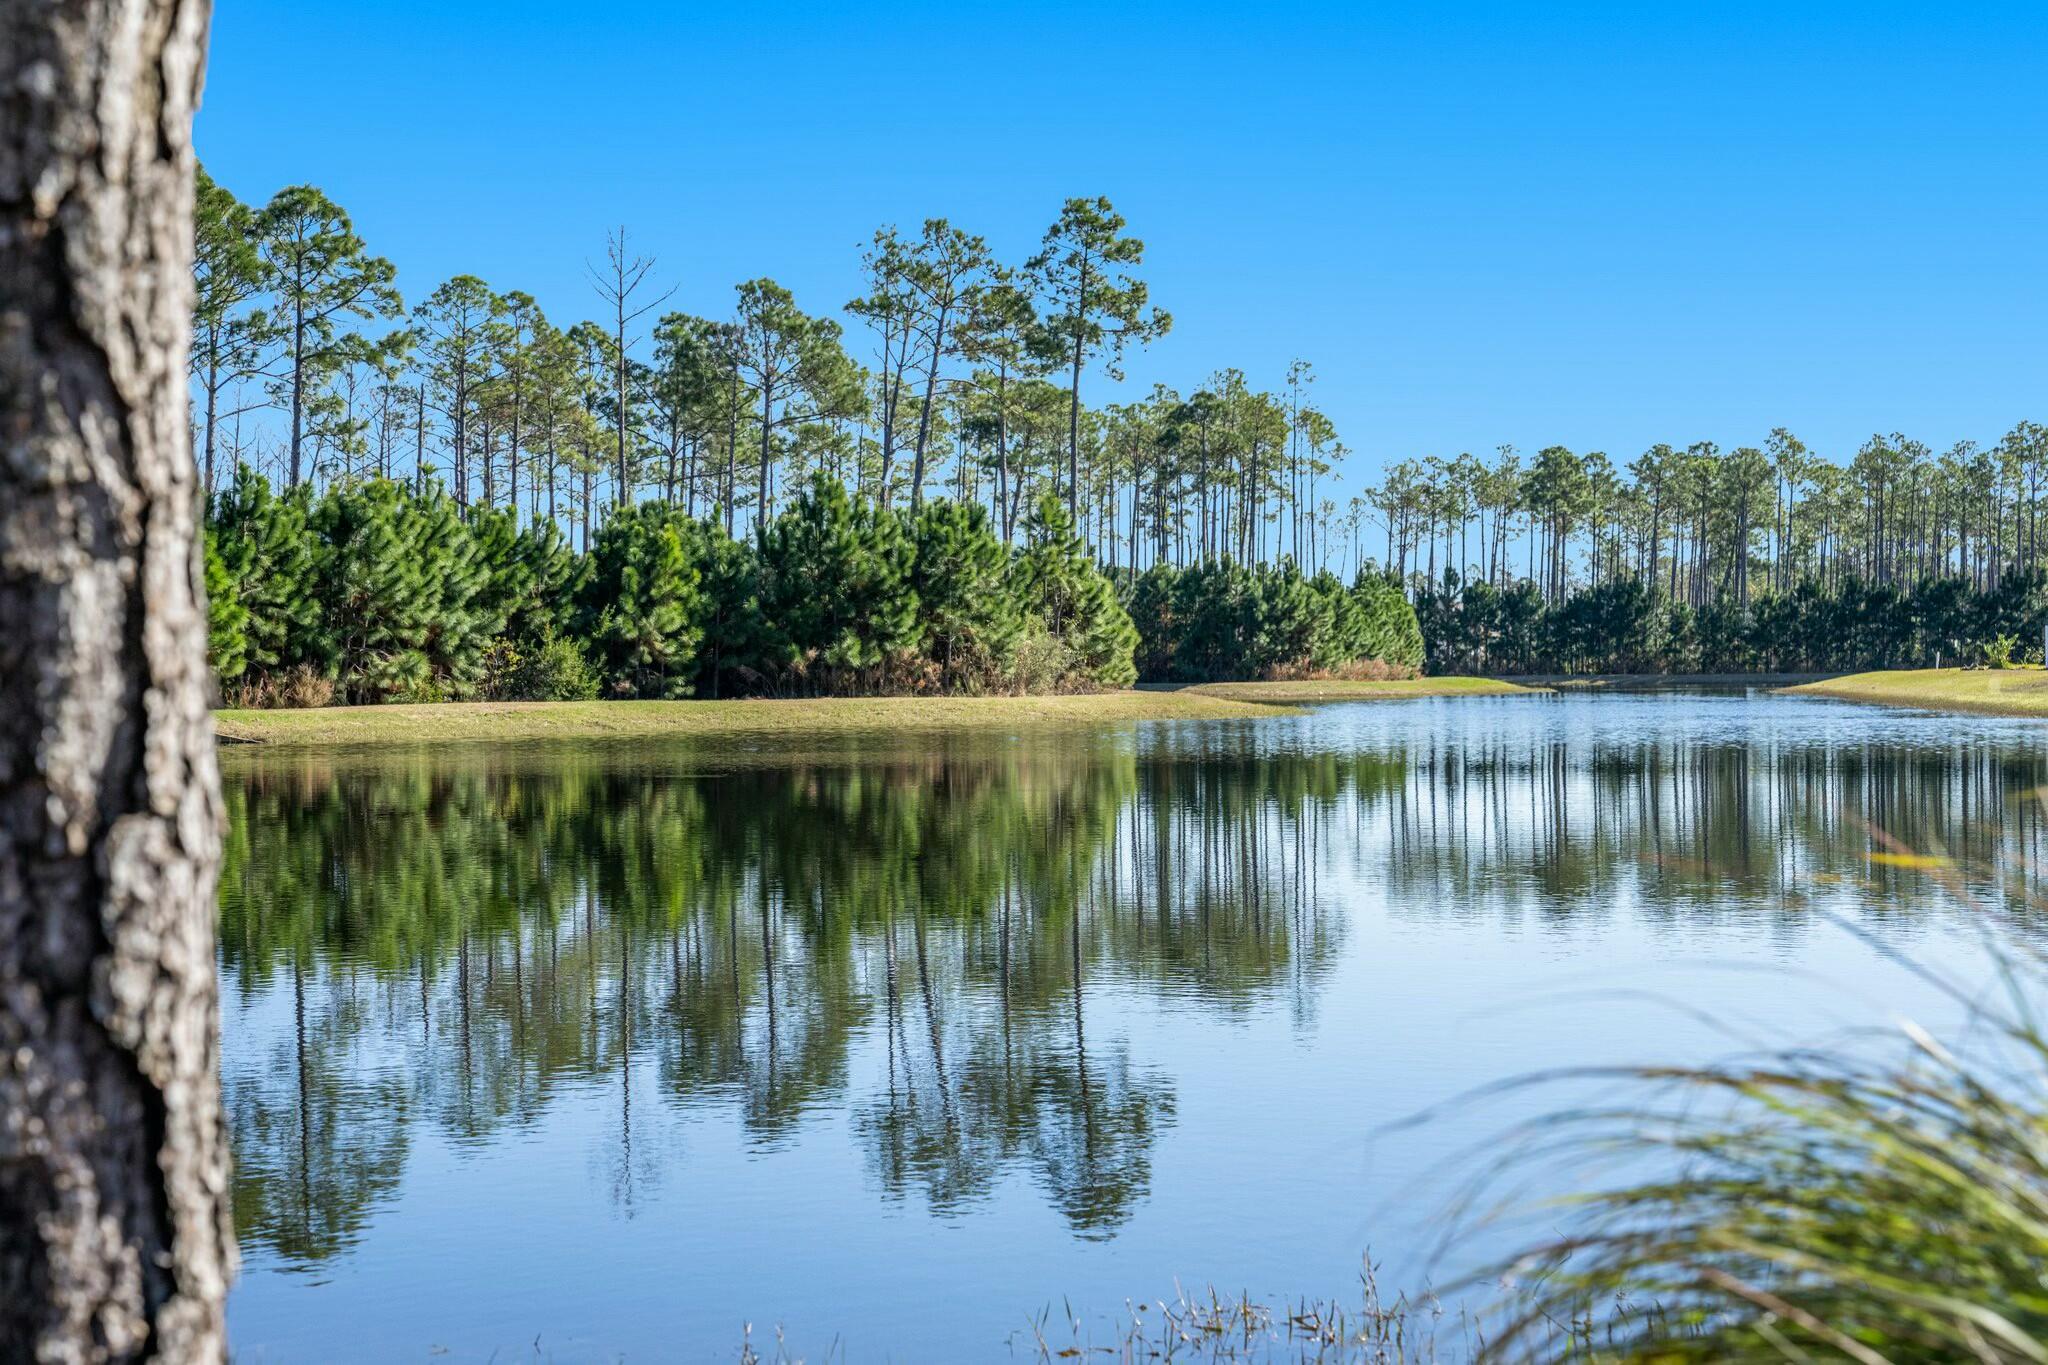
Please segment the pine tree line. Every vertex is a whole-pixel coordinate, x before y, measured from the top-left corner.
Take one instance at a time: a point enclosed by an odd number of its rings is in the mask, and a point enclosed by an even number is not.
[[[292,186],[252,209],[201,174],[192,391],[203,482],[241,461],[320,491],[381,478],[445,492],[457,517],[504,515],[514,532],[550,525],[581,555],[595,554],[604,524],[653,501],[748,543],[817,475],[844,485],[856,505],[915,513],[934,500],[980,506],[998,543],[1019,545],[1043,496],[1056,495],[1098,564],[1134,604],[1144,573],[1186,574],[1230,605],[1181,613],[1213,624],[1287,593],[1222,585],[1223,566],[1299,565],[1306,583],[1331,565],[1368,581],[1368,523],[1384,528],[1386,569],[1417,605],[1435,668],[1837,667],[1972,656],[2004,636],[2038,634],[2001,585],[2044,561],[2041,492],[2048,479],[2048,430],[2025,422],[1988,448],[1964,441],[1941,456],[1906,436],[1873,437],[1846,465],[1826,461],[1782,428],[1755,449],[1657,445],[1623,468],[1598,451],[1403,461],[1340,509],[1334,479],[1347,450],[1309,398],[1314,371],[1297,361],[1274,393],[1225,368],[1188,394],[1162,385],[1134,403],[1090,405],[1088,385],[1171,326],[1140,279],[1144,248],[1104,199],[1070,199],[1029,260],[1006,265],[979,238],[936,218],[912,234],[878,230],[861,257],[863,286],[839,319],[810,313],[772,279],[742,282],[724,319],[667,311],[653,263],[616,232],[590,272],[601,315],[558,329],[531,296],[460,274],[405,310],[391,262],[373,256],[342,209],[313,186]],[[1946,602],[1956,580],[1977,605],[1878,644],[1849,609],[1873,591]],[[1239,677],[1304,666],[1252,641],[1291,630],[1241,623],[1236,647],[1199,646],[1188,657],[1240,660]],[[1193,675],[1171,649],[1144,665],[1148,677]]]
[[[1130,594],[1130,610],[1139,633],[1138,670],[1147,680],[1193,682],[1354,675],[1397,676],[1411,674],[1423,663],[1424,644],[1416,613],[1394,577],[1368,568],[1348,587],[1327,569],[1305,576],[1290,560],[1278,566],[1243,567],[1229,561],[1208,561],[1183,570],[1162,562],[1140,573]]]
[[[1413,590],[1434,667],[1526,671],[1818,671],[1971,662],[2031,647],[2042,638],[2043,488],[2048,482],[2048,429],[2022,422],[1989,448],[1965,441],[1941,455],[1903,435],[1873,436],[1846,465],[1819,458],[1788,430],[1774,430],[1761,449],[1655,445],[1623,470],[1602,454],[1547,447],[1526,468],[1510,447],[1490,464],[1470,456],[1398,464],[1353,510],[1376,509],[1385,528],[1388,560]]]
[[[1535,583],[1525,579],[1502,591],[1482,581],[1447,583],[1419,591],[1416,602],[1431,671],[1511,673],[1645,673],[1830,672],[1986,664],[2000,668],[2025,659],[2039,660],[2048,616],[2048,572],[2032,566],[2005,573],[1994,586],[1981,590],[1959,575],[1924,579],[1910,588],[1851,579],[1830,590],[1810,580],[1785,593],[1765,592],[1746,604],[1722,595],[1697,610],[1684,601],[1673,602],[1640,578],[1621,577],[1575,591],[1556,604],[1545,604]]]
[[[1140,275],[1145,248],[1106,199],[1071,198],[1027,261],[1002,263],[983,239],[938,218],[911,233],[880,229],[861,255],[862,289],[838,318],[808,311],[772,278],[739,283],[727,317],[669,311],[652,259],[636,254],[621,229],[589,269],[599,316],[560,328],[529,294],[458,274],[407,309],[393,264],[373,254],[344,209],[312,185],[285,188],[258,209],[200,173],[193,370],[195,446],[207,490],[244,462],[287,489],[374,477],[445,486],[456,507],[510,510],[520,526],[553,520],[579,549],[589,549],[605,516],[654,497],[739,535],[773,520],[784,494],[822,472],[881,506],[918,508],[935,495],[984,505],[1000,540],[1015,541],[1044,492],[1055,492],[1105,565],[1134,573],[1143,563],[1231,556],[1247,562],[1288,554],[1307,564],[1332,551],[1336,511],[1327,480],[1344,451],[1329,420],[1306,401],[1313,373],[1297,361],[1276,395],[1226,368],[1186,397],[1163,385],[1135,404],[1089,404],[1092,375],[1120,378],[1120,360],[1171,328]]]
[[[1131,684],[1136,633],[1110,581],[1097,567],[1058,497],[1041,496],[1015,549],[995,538],[985,507],[934,499],[914,511],[881,506],[820,475],[746,542],[728,536],[720,522],[649,500],[606,518],[588,553],[576,553],[551,521],[517,526],[507,510],[458,509],[442,488],[374,478],[278,491],[246,466],[211,501],[206,539],[214,666],[230,701],[259,705],[473,698],[532,699],[1080,690]]]

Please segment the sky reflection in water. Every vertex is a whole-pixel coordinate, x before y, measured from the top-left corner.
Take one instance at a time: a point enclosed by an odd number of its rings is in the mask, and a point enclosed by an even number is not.
[[[836,1337],[853,1360],[986,1358],[1048,1302],[1102,1315],[1186,1281],[1274,1296],[1351,1293],[1367,1246],[1396,1285],[1445,1276],[1482,1244],[1429,1263],[1448,1198],[1508,1124],[1559,1095],[1452,1104],[1423,1124],[1389,1126],[1489,1082],[1553,1066],[1720,1056],[1747,1039],[1802,1041],[1909,1012],[1938,1025],[1953,1014],[1881,954],[1968,965],[1973,949],[1923,870],[1872,861],[1872,826],[1964,864],[1980,894],[2017,899],[2032,886],[2047,771],[2037,726],[1749,694],[1428,700],[1094,735],[967,737],[788,748],[583,745],[388,755],[227,755],[232,834],[223,881],[224,1063],[245,1268],[230,1305],[238,1360],[528,1358],[718,1359],[781,1322],[797,1352],[818,1359]]]

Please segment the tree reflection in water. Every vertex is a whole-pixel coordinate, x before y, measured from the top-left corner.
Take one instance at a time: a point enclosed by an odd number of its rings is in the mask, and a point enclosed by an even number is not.
[[[1335,897],[1381,894],[1397,914],[1602,916],[1627,903],[1653,920],[1796,914],[1815,887],[1848,886],[1879,914],[1915,870],[1871,864],[1869,824],[1979,866],[2039,846],[2043,763],[2028,750],[1661,739],[1565,744],[1536,729],[1413,731],[1363,747],[1317,747],[1312,728],[1215,726],[1033,741],[960,738],[783,753],[586,746],[346,758],[237,754],[227,768],[232,827],[222,889],[221,954],[234,1016],[224,1071],[236,1157],[236,1224],[245,1242],[304,1268],[350,1247],[398,1184],[421,1124],[460,1148],[535,1126],[571,1092],[611,1110],[591,1159],[621,1216],[631,1216],[682,1156],[662,1145],[674,1113],[723,1110],[765,1151],[795,1143],[817,1113],[845,1113],[880,1191],[945,1212],[974,1207],[1012,1175],[1029,1179],[1079,1236],[1110,1237],[1147,1195],[1156,1140],[1176,1114],[1174,1071],[1132,1044],[1123,1007],[1134,998],[1225,1017],[1277,1006],[1310,1023],[1348,918]]]
[[[1036,748],[968,743],[763,761],[679,751],[654,759],[585,748],[435,757],[262,758],[237,766],[228,784],[233,830],[223,883],[221,945],[227,990],[247,1003],[289,993],[290,1024],[259,1008],[230,1042],[226,1079],[237,1158],[237,1222],[244,1239],[307,1263],[349,1246],[402,1171],[411,1126],[428,1122],[460,1144],[537,1122],[563,1087],[603,1080],[617,1108],[599,1161],[622,1214],[661,1173],[647,1106],[730,1106],[762,1147],[792,1141],[814,1108],[848,1108],[881,1187],[946,1209],[974,1202],[1011,1168],[1027,1171],[1078,1232],[1109,1234],[1145,1194],[1154,1134],[1174,1116],[1172,1079],[1089,1019],[1091,973],[1229,1009],[1284,989],[1307,994],[1335,933],[1298,861],[1324,837],[1304,821],[1304,783],[1336,792],[1389,779],[1381,763],[1334,760],[1192,764],[1146,752],[1127,735]],[[873,1087],[855,1065],[865,1042],[881,1053]]]

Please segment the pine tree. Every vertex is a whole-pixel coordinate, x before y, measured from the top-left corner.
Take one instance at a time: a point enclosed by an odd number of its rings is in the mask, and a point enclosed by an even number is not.
[[[1420,667],[1424,657],[1423,636],[1416,612],[1396,578],[1376,571],[1363,571],[1359,575],[1352,589],[1365,606],[1366,622],[1362,637],[1362,656],[1406,667]]]
[[[523,570],[513,553],[512,513],[465,512],[437,485],[421,496],[402,485],[380,480],[377,485],[391,490],[401,509],[401,527],[424,584],[411,628],[427,671],[423,693],[434,700],[471,697],[483,676],[487,649],[503,630],[507,611],[519,594]]]
[[[253,673],[269,673],[324,659],[324,622],[314,588],[319,549],[308,526],[309,497],[303,489],[278,498],[267,480],[243,464],[229,485],[213,501],[209,524],[228,581],[224,591],[246,608],[245,665]]]
[[[288,445],[289,486],[297,487],[305,478],[303,451],[308,406],[341,363],[340,328],[350,320],[394,316],[402,305],[394,283],[396,270],[387,259],[369,256],[346,213],[315,186],[292,186],[278,192],[256,216],[254,227],[264,262],[266,288],[277,303],[273,321],[285,352],[277,397],[289,412]]]
[[[254,306],[263,286],[263,261],[257,245],[255,213],[200,168],[195,172],[193,341],[189,364],[198,389],[202,490],[209,498],[214,491],[220,423],[246,410],[246,404],[224,412],[221,403],[225,392],[260,373],[268,346],[276,340],[267,315]]]
[[[523,564],[523,589],[508,614],[506,630],[511,639],[523,646],[531,646],[546,637],[562,635],[569,630],[572,611],[587,565],[572,552],[557,522],[549,518],[534,522],[518,534],[514,552]]]
[[[1134,656],[1138,635],[1107,577],[1097,568],[1074,522],[1056,494],[1044,493],[1027,522],[1028,545],[1013,567],[1022,606],[1071,652],[1073,662],[1069,681],[1103,687],[1127,687],[1136,680]]]
[[[1083,369],[1091,358],[1106,357],[1109,377],[1122,378],[1118,363],[1125,348],[1134,342],[1142,346],[1171,328],[1171,316],[1148,305],[1148,287],[1131,272],[1142,261],[1144,246],[1138,239],[1121,235],[1126,223],[1106,198],[1069,198],[1027,268],[1048,309],[1041,326],[1042,349],[1069,370],[1067,505],[1070,516],[1077,513],[1082,411],[1080,392]]]
[[[359,703],[405,698],[423,700],[431,698],[431,669],[423,646],[423,625],[435,587],[419,557],[399,487],[386,480],[335,488],[316,505],[310,524],[322,543],[317,605],[328,631],[323,642],[328,663],[343,699]]]
[[[758,559],[746,543],[733,539],[714,515],[688,522],[689,551],[700,571],[698,666],[693,688],[696,695],[716,698],[759,685],[773,639],[760,608]]]
[[[906,661],[918,647],[918,601],[911,575],[916,550],[899,516],[866,500],[855,503],[839,483],[820,474],[794,503],[758,532],[762,610],[778,637],[775,652],[792,677],[810,690],[871,689],[886,667]]]
[[[1278,570],[1255,572],[1250,599],[1249,642],[1243,671],[1246,676],[1257,678],[1315,668],[1327,655],[1331,621],[1329,608],[1290,562]]]
[[[987,509],[978,504],[938,501],[922,505],[911,524],[914,555],[911,584],[918,602],[922,629],[921,651],[936,669],[938,686],[946,690],[987,685],[1008,672],[1022,623],[1008,574],[1009,553],[991,530]]]
[[[1140,638],[1134,661],[1140,677],[1152,680],[1167,680],[1177,676],[1177,656],[1182,623],[1178,609],[1178,584],[1183,574],[1168,562],[1161,560],[1150,565],[1137,579],[1132,588],[1127,609]]]
[[[463,524],[472,550],[477,581],[474,594],[463,606],[475,629],[492,638],[506,631],[514,616],[528,609],[534,566],[528,555],[526,538],[518,529],[516,511],[472,509]]]
[[[236,579],[220,552],[215,534],[208,528],[203,532],[204,578],[208,611],[208,660],[217,683],[229,681],[240,676],[247,667],[249,610],[238,593]]]
[[[598,532],[584,589],[582,620],[609,691],[616,695],[660,698],[689,696],[698,667],[702,606],[699,568],[686,551],[685,540],[696,543],[686,518],[662,503],[642,503],[614,515]]]

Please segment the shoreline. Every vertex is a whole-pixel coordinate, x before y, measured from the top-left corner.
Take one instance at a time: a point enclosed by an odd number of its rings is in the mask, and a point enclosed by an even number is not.
[[[1530,686],[1562,691],[1641,691],[1691,687],[1760,687],[1782,690],[1799,685],[1827,680],[1838,675],[1824,672],[1769,672],[1723,673],[1663,673],[1505,676],[1510,680]]]
[[[1958,669],[1886,670],[1842,675],[1780,689],[1786,695],[1820,697],[1868,705],[2021,718],[2048,718],[2048,672],[2036,666],[2007,669]]]
[[[1415,698],[1538,694],[1551,688],[1526,680],[1453,675],[1449,676],[1370,680],[1323,679],[1140,685],[1140,691],[1185,694],[1272,706],[1287,706],[1334,702],[1397,700]]]
[[[1105,693],[1039,696],[826,698],[656,701],[462,702],[266,710],[221,710],[213,714],[222,747],[276,749],[498,743],[561,739],[759,738],[1052,729],[1162,721],[1258,718],[1297,712],[1298,705],[1322,701],[1379,700],[1448,695],[1517,694],[1531,689],[1473,677],[1378,682],[1234,683],[1155,687]]]

